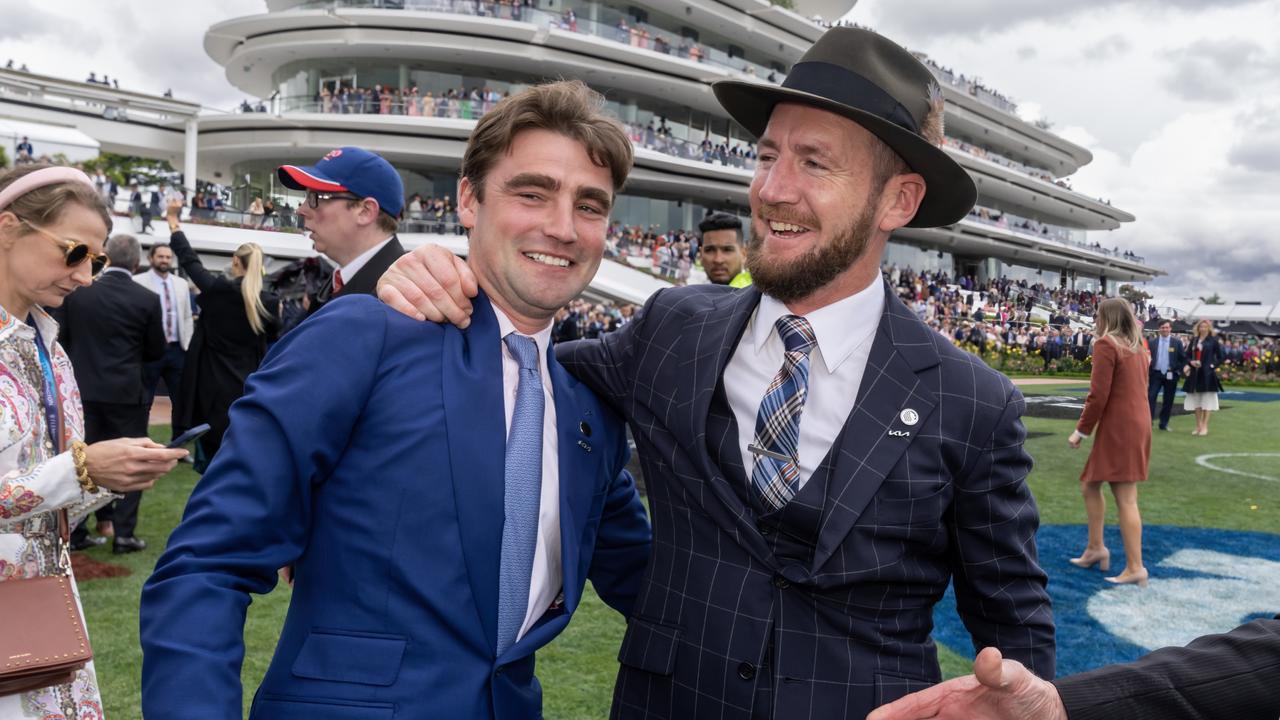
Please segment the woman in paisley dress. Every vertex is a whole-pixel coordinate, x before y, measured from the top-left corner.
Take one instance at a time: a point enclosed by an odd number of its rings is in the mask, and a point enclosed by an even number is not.
[[[70,291],[90,283],[110,225],[106,207],[87,176],[76,169],[28,164],[0,176],[0,582],[50,575],[71,575],[69,557],[59,535],[59,511],[67,509],[72,525],[92,510],[114,499],[114,493],[147,489],[185,454],[142,438],[120,439],[84,445],[80,396],[68,357],[56,341],[58,326],[42,308],[60,306]],[[89,663],[68,683],[0,697],[0,719],[99,720],[104,717],[93,662]],[[22,617],[7,617],[7,622],[22,623]]]

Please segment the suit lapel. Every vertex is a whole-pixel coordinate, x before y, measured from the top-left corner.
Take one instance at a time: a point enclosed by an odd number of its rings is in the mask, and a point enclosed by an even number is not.
[[[936,397],[921,384],[916,372],[937,364],[939,359],[928,330],[886,286],[886,307],[877,330],[859,389],[856,403],[832,452],[836,452],[813,562],[813,572],[818,572],[851,530],[887,475],[905,452],[936,407]]]
[[[583,428],[601,422],[591,408],[591,403],[578,395],[589,392],[567,373],[555,359],[553,347],[548,349],[548,364],[553,386],[557,425],[562,570],[566,612],[571,614],[576,608],[581,596],[582,580],[579,576],[579,543],[594,494],[603,483],[608,483],[613,478],[602,478],[603,453],[595,448]]]
[[[705,478],[712,493],[727,514],[719,514],[716,507],[706,506],[705,510],[727,527],[735,528],[739,537],[759,560],[767,561],[772,554],[756,527],[753,512],[743,502],[723,470],[714,461],[707,445],[707,421],[715,391],[753,313],[759,303],[761,293],[753,287],[736,292],[727,294],[703,320],[697,338],[682,337],[680,343],[691,342],[696,346],[693,367],[682,374],[681,382],[685,385],[676,397],[691,397],[688,437],[696,439],[690,455],[698,470],[698,476]],[[726,438],[733,446],[729,451],[738,455],[738,437]]]
[[[482,292],[475,300],[471,326],[463,332],[451,327],[445,327],[443,392],[449,451],[449,459],[459,524],[463,537],[461,546],[478,612],[489,646],[496,647],[499,572],[504,512],[505,425],[501,354],[497,320],[485,296]]]

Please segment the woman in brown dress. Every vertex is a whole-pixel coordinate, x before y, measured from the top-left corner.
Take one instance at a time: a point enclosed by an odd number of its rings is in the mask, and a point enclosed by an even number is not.
[[[1110,569],[1110,554],[1102,539],[1106,505],[1100,483],[1109,483],[1117,505],[1120,529],[1126,555],[1126,567],[1120,575],[1106,578],[1109,582],[1147,584],[1148,572],[1143,565],[1141,540],[1142,524],[1137,502],[1137,483],[1147,479],[1152,430],[1147,391],[1150,356],[1142,342],[1140,326],[1128,302],[1122,298],[1110,298],[1100,303],[1095,319],[1096,327],[1090,388],[1082,415],[1068,442],[1074,449],[1096,429],[1094,444],[1081,476],[1081,489],[1088,519],[1088,544],[1081,557],[1070,559],[1073,564],[1086,568],[1098,564],[1103,571]]]

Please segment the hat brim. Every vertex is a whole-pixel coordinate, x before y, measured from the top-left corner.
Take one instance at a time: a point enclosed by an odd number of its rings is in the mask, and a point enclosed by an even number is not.
[[[969,174],[942,150],[919,135],[871,113],[804,91],[744,81],[724,80],[713,83],[713,90],[719,102],[734,120],[758,138],[763,134],[773,110],[778,103],[793,102],[812,106],[848,117],[873,134],[896,152],[912,170],[924,178],[926,185],[925,197],[908,227],[925,228],[951,225],[965,218],[976,202],[977,188]]]
[[[287,187],[297,190],[313,190],[323,192],[349,192],[348,188],[341,184],[336,182],[317,171],[315,167],[304,167],[289,165],[283,165],[278,168],[277,173],[279,180]]]

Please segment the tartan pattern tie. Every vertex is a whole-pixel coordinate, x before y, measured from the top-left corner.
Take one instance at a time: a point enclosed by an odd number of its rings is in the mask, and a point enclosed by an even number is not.
[[[801,316],[787,315],[778,319],[776,327],[785,347],[783,364],[768,388],[757,414],[754,448],[765,451],[755,453],[751,484],[766,510],[775,511],[785,506],[796,494],[799,480],[798,457],[799,426],[807,391],[810,361],[809,353],[817,342],[810,323]]]
[[[539,365],[537,344],[533,339],[513,332],[503,339],[520,368],[514,408],[506,445],[504,480],[504,520],[500,561],[497,654],[501,655],[516,642],[527,613],[534,555],[536,549],[540,504],[545,399]]]

